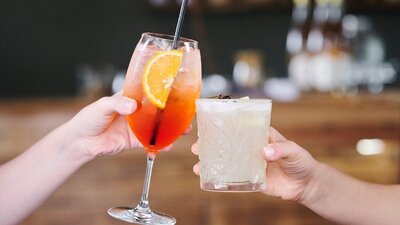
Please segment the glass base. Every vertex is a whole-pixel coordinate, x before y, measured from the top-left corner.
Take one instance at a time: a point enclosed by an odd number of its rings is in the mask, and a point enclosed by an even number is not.
[[[107,210],[108,214],[114,218],[127,222],[135,224],[140,224],[163,225],[172,225],[176,224],[176,219],[168,215],[158,212],[153,211],[143,212],[139,212],[135,209],[137,208],[121,207],[114,207]]]
[[[201,183],[201,189],[206,191],[221,192],[259,192],[264,190],[265,188],[265,184],[263,183]]]

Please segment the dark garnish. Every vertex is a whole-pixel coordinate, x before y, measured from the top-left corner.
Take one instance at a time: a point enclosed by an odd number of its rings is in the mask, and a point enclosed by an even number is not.
[[[220,94],[217,96],[213,96],[208,98],[217,99],[231,99],[231,96],[229,95],[224,95]]]

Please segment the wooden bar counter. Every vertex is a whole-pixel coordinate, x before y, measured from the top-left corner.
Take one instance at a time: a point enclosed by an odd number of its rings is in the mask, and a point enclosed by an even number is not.
[[[386,184],[400,183],[400,91],[394,91],[374,96],[365,94],[350,98],[336,98],[322,94],[305,94],[298,101],[289,103],[273,102],[272,125],[289,138],[309,150],[314,157],[335,167],[344,172],[368,181]],[[182,137],[176,142],[172,151],[167,153],[161,153],[156,160],[151,184],[150,201],[153,209],[173,215],[178,220],[178,224],[189,225],[318,225],[333,224],[301,205],[266,196],[260,193],[214,193],[201,191],[199,187],[199,178],[191,171],[198,158],[190,153],[190,145],[196,141],[196,125],[194,121],[194,129],[190,135]],[[145,167],[145,152],[141,149],[135,149],[116,156],[99,158],[85,165],[75,174],[35,212],[21,223],[25,225],[95,225],[126,224],[113,219],[106,214],[106,210],[111,206],[137,205],[142,190]],[[49,99],[0,100],[0,164],[12,159],[53,129],[70,118],[90,101],[79,98],[59,98]],[[386,145],[383,153],[376,155],[360,155],[356,150],[356,145],[359,139],[381,138]]]

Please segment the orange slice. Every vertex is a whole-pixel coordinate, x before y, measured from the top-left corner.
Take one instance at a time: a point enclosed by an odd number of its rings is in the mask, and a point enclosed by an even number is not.
[[[150,58],[145,67],[143,78],[143,89],[149,101],[155,106],[161,109],[165,108],[169,93],[171,89],[174,79],[177,75],[182,61],[183,51],[179,50],[171,50],[167,51],[161,51],[156,53]]]

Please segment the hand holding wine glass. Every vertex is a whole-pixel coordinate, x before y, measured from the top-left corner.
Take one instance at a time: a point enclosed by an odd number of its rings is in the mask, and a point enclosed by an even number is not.
[[[174,36],[152,33],[144,33],[134,51],[127,73],[124,86],[124,96],[137,100],[137,111],[126,117],[131,129],[147,152],[147,166],[143,191],[140,202],[135,208],[125,207],[115,207],[108,210],[109,214],[115,218],[137,224],[175,224],[176,220],[172,217],[161,213],[151,211],[149,206],[148,195],[153,164],[155,158],[159,151],[173,143],[187,128],[190,124],[195,112],[195,100],[200,96],[201,66],[200,54],[196,41],[184,38],[179,38],[176,43],[176,49],[174,49]]]
[[[136,101],[124,96],[120,93],[110,97],[104,97],[85,107],[71,119],[58,127],[15,158],[5,163],[0,166],[0,208],[3,214],[0,213],[0,224],[17,224],[34,211],[75,172],[83,165],[98,156],[105,155],[113,155],[125,150],[143,146],[129,128],[124,116],[136,112]],[[168,145],[164,150],[171,149]]]

